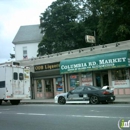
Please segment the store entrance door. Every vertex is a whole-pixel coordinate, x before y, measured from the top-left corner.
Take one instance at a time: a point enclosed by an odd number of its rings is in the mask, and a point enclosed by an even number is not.
[[[108,72],[109,71],[103,71],[99,72],[95,72],[95,76],[96,86],[98,87],[109,86]]]
[[[102,73],[103,86],[109,86],[108,75],[108,73]]]
[[[50,79],[45,79],[45,98],[49,98],[48,99],[50,98],[54,98],[54,87],[53,78],[48,78]]]
[[[101,74],[99,73],[95,73],[96,82],[96,86],[99,87],[101,87]]]

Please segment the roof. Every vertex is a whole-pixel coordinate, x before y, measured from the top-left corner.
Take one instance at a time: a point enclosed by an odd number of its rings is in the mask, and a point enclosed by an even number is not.
[[[21,26],[18,31],[15,37],[12,42],[14,44],[29,43],[40,42],[42,40],[43,34],[41,34],[41,31],[39,27],[39,24],[35,25],[31,25]]]

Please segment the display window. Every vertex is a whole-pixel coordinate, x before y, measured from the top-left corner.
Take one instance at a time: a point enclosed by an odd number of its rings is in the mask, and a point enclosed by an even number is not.
[[[115,88],[124,88],[129,87],[129,70],[124,68],[122,69],[118,69],[112,70],[112,86]]]
[[[129,79],[129,74],[128,69],[115,69],[117,70],[112,70],[112,80],[124,80]]]
[[[37,79],[36,81],[37,87],[37,92],[42,92],[42,84],[41,79]]]
[[[56,91],[63,91],[63,88],[62,77],[57,77],[56,80]]]
[[[70,87],[72,88],[73,87],[74,88],[79,86],[79,78],[78,74],[71,74],[70,77]]]
[[[82,73],[81,77],[81,81],[83,86],[92,86],[93,85],[92,78],[92,73],[90,72],[88,73]]]

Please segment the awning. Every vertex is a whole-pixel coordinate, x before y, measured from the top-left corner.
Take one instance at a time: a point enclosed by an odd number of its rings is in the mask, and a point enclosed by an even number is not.
[[[60,73],[62,74],[71,73],[82,72],[98,70],[109,69],[120,68],[125,67],[129,67],[130,65],[130,51],[128,50],[123,50],[125,51],[120,51],[108,53],[101,54],[88,56],[76,58],[71,59],[67,59],[60,62]]]

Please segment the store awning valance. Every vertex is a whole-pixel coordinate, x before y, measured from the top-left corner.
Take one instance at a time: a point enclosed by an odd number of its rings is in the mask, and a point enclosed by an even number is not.
[[[128,50],[123,50],[125,51],[120,51],[108,53],[101,54],[88,56],[77,58],[71,59],[67,59],[60,62],[60,73],[63,74],[69,73],[82,72],[98,70],[109,69],[120,68],[125,67],[129,67],[130,65],[130,51]]]

